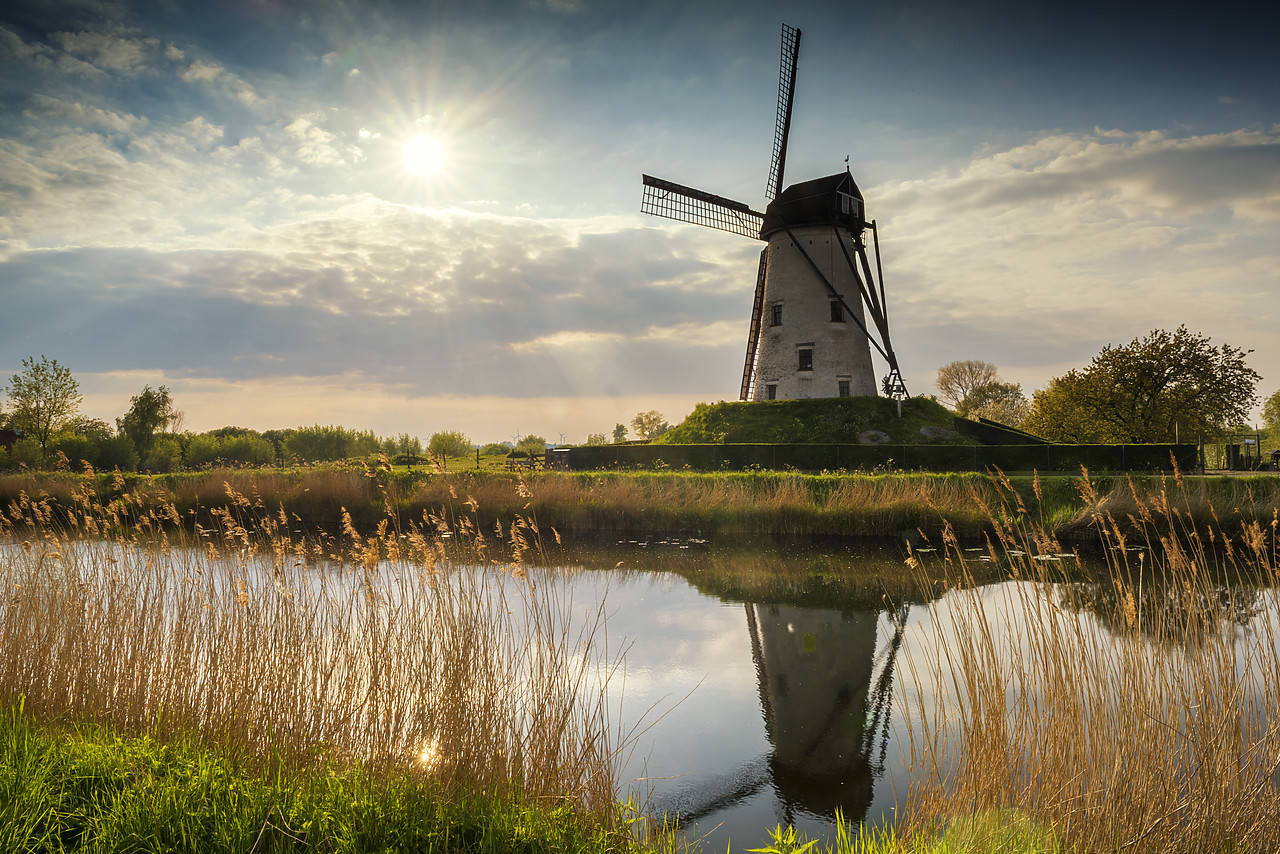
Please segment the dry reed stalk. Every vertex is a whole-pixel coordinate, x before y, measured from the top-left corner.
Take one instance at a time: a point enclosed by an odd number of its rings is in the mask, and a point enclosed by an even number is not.
[[[1071,583],[1053,568],[1060,545],[1006,503],[989,509],[997,538],[990,556],[1005,561],[1013,579],[995,590],[970,586],[963,552],[950,538],[946,563],[956,587],[931,609],[926,628],[933,651],[907,657],[907,667],[920,682],[914,696],[905,696],[913,782],[906,807],[917,832],[931,832],[933,823],[991,809],[1014,808],[1050,826],[1076,851],[1132,851],[1274,850],[1280,842],[1280,718],[1280,638],[1277,634],[1280,609],[1269,586],[1276,576],[1275,534],[1254,523],[1242,546],[1211,547],[1224,542],[1220,530],[1197,528],[1183,509],[1188,498],[1175,489],[1130,490],[1127,519],[1114,516],[1116,493],[1098,497],[1085,477],[1084,496],[1107,548],[1107,572],[1091,583]]]
[[[606,822],[615,816],[617,747],[611,741],[604,693],[612,666],[595,647],[600,614],[582,624],[555,578],[537,579],[525,566],[486,562],[484,537],[465,525],[442,541],[431,527],[399,531],[388,518],[371,537],[348,530],[345,537],[310,543],[291,537],[284,511],[269,512],[259,489],[243,493],[228,483],[215,526],[190,536],[174,524],[177,512],[141,514],[131,495],[102,506],[87,488],[79,495],[75,526],[58,529],[46,503],[24,499],[0,521],[0,697],[41,719],[103,723],[127,732],[192,732],[212,745],[288,772],[304,773],[318,762],[359,762],[376,775],[416,768],[445,785],[500,796],[563,801]],[[510,533],[528,549],[537,526],[523,519]]]

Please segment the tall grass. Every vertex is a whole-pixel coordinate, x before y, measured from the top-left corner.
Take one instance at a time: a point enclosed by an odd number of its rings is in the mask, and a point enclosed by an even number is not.
[[[0,518],[0,702],[24,706],[35,721],[101,724],[117,732],[193,738],[273,774],[304,776],[335,765],[355,767],[374,780],[410,773],[449,791],[562,806],[590,820],[614,821],[619,737],[610,727],[605,688],[616,662],[603,647],[599,612],[584,622],[553,577],[540,578],[517,558],[536,543],[537,527],[523,516],[503,532],[483,533],[466,516],[452,522],[429,516],[402,530],[390,516],[370,536],[359,533],[345,515],[341,532],[315,541],[293,536],[289,514],[230,487],[210,526],[185,527],[176,507],[125,491],[103,504],[87,478],[72,496],[73,513],[55,513],[49,502],[21,495]]]
[[[368,533],[390,515],[402,526],[421,522],[424,512],[451,518],[471,517],[486,530],[517,515],[533,514],[563,532],[693,532],[703,536],[741,534],[896,537],[921,529],[937,535],[944,519],[960,537],[976,537],[992,531],[982,505],[1000,501],[988,477],[976,474],[872,474],[773,472],[719,473],[669,472],[517,473],[482,471],[443,473],[356,464],[289,470],[207,472],[158,476],[98,474],[93,480],[93,491],[104,505],[129,493],[136,505],[173,506],[185,520],[211,524],[211,510],[229,506],[224,483],[270,508],[287,507],[291,526],[297,530],[332,529],[344,508],[358,530]],[[1229,478],[1188,479],[1186,495],[1197,521],[1212,520],[1211,505],[1223,509],[1222,529],[1236,536],[1248,521],[1266,521],[1280,502],[1280,479],[1273,477]],[[1090,536],[1092,508],[1083,502],[1076,488],[1078,478],[1008,478],[1019,498],[1036,504],[1044,527],[1062,537]],[[58,507],[70,507],[85,478],[67,473],[0,475],[0,508],[24,494],[48,496]],[[1161,489],[1161,479],[1112,477],[1095,481],[1096,488],[1123,522],[1135,496],[1143,500]]]
[[[993,589],[970,586],[965,552],[947,535],[945,558],[926,568],[949,573],[955,588],[930,608],[921,628],[930,643],[906,657],[917,687],[904,697],[913,781],[904,813],[925,836],[970,814],[1008,809],[1033,817],[1077,851],[1270,851],[1280,845],[1280,614],[1271,585],[1280,571],[1276,553],[1277,521],[1246,523],[1240,539],[1225,538],[1210,506],[1208,525],[1200,522],[1198,496],[1180,478],[1160,490],[1131,489],[1121,518],[1113,494],[1099,494],[1085,476],[1080,493],[1104,547],[1106,573],[1087,585],[1057,570],[1063,548],[1003,482],[1004,501],[988,508],[994,532],[988,557],[1005,563],[1014,581]]]

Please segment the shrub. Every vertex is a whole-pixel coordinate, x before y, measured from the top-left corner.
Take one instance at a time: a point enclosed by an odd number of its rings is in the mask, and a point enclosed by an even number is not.
[[[431,453],[439,457],[456,458],[470,455],[473,451],[473,446],[471,441],[466,435],[459,431],[446,431],[434,433],[429,440],[428,447]]]
[[[153,473],[168,473],[180,470],[183,464],[183,451],[181,442],[178,436],[171,434],[159,434],[154,437],[150,448],[141,461],[140,468]]]

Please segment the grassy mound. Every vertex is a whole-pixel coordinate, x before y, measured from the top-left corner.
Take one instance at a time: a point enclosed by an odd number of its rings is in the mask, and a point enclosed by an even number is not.
[[[747,443],[810,444],[939,444],[972,445],[978,443],[956,432],[954,414],[930,398],[913,398],[902,402],[900,418],[897,402],[886,397],[857,397],[699,404],[681,424],[653,441],[662,444],[724,444]]]

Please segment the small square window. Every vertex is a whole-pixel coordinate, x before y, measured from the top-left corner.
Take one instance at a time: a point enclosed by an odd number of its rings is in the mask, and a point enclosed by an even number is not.
[[[838,397],[846,397],[850,396],[851,386],[850,380],[838,380]]]
[[[830,302],[830,318],[831,322],[841,323],[845,322],[844,311],[841,302],[834,300]]]
[[[777,383],[770,383],[766,385],[766,400],[777,400]]]
[[[813,371],[813,350],[808,348],[803,348],[798,350],[798,370],[803,371]]]
[[[783,307],[781,303],[776,303],[770,306],[770,325],[774,327],[782,325],[782,309]]]

